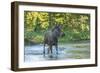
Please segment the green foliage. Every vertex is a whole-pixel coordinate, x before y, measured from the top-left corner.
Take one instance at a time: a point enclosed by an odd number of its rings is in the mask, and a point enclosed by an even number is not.
[[[70,13],[66,13],[50,12],[37,12],[29,11],[25,11],[24,14],[24,35],[25,39],[27,39],[34,42],[38,43],[42,43],[43,41],[43,33],[49,29],[51,29],[54,25],[58,24],[62,25],[63,29],[61,30],[65,32],[65,37],[62,38],[58,41],[63,42],[71,41],[80,40],[89,40],[90,38],[90,15],[88,14],[84,14]]]
[[[43,43],[43,36],[36,35],[38,36],[34,37],[33,41],[34,39],[36,43]]]

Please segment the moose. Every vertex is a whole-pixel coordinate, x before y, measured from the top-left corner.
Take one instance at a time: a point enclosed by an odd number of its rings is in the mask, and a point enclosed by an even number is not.
[[[48,50],[48,54],[52,54],[53,50],[54,49],[52,49],[54,45],[56,49],[56,54],[58,54],[58,38],[61,37],[65,36],[65,34],[66,33],[62,32],[62,26],[60,25],[55,25],[52,29],[45,32],[44,37],[44,48],[43,53],[45,56],[46,50],[47,49]],[[48,45],[48,48],[45,48],[46,45]]]

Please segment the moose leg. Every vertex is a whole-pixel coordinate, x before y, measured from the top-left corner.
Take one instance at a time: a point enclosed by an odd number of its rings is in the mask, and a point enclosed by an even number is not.
[[[49,50],[49,57],[52,58],[53,57],[52,52],[53,52],[52,49],[52,45],[50,45]]]
[[[44,42],[44,46],[43,53],[45,57],[45,44]]]
[[[58,44],[55,45],[56,49],[56,54],[58,54]]]
[[[50,54],[50,46],[48,44],[47,53]]]
[[[52,45],[49,45],[48,51],[48,55],[49,53],[51,56],[52,52]]]
[[[50,45],[50,50],[52,55],[52,45]]]
[[[51,56],[51,46],[49,44],[48,51],[48,55]]]

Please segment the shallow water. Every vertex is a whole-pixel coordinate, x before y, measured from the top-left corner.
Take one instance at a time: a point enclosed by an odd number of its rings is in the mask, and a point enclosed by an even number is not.
[[[46,54],[44,57],[43,50],[43,44],[41,44],[30,46],[25,46],[24,60],[25,62],[40,61],[52,60],[56,60],[71,59],[86,59],[90,58],[90,46],[88,42],[86,43],[87,42],[83,43],[76,43],[72,44],[74,43],[60,44],[58,46],[58,54],[56,54],[56,50],[54,46],[53,49],[53,53],[51,54],[47,54],[47,48],[48,48],[46,45]]]

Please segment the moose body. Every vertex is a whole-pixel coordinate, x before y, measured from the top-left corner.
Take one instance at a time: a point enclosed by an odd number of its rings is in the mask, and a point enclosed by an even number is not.
[[[48,48],[48,53],[52,53],[53,49],[52,51],[52,47],[55,46],[56,50],[57,55],[58,53],[58,39],[60,36],[64,36],[65,35],[61,30],[61,26],[60,25],[56,25],[55,27],[54,25],[54,28],[50,30],[47,31],[44,35],[44,51],[43,52],[45,56],[45,47],[46,43],[48,46],[47,50]]]

